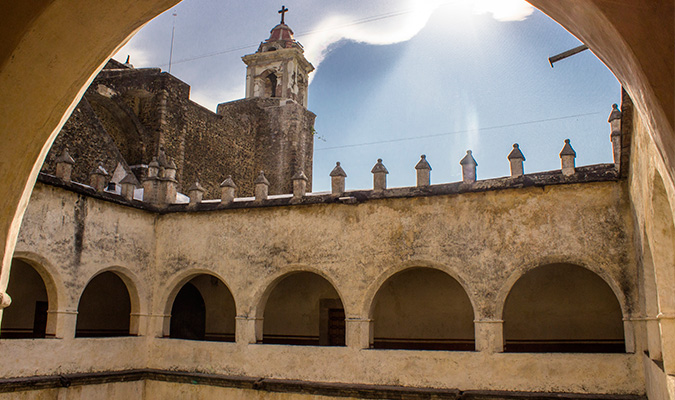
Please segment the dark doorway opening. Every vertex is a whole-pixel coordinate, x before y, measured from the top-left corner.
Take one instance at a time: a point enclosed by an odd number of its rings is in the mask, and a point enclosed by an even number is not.
[[[199,291],[195,286],[188,282],[181,289],[177,295],[173,305],[171,313],[170,338],[176,338],[194,340],[205,340],[206,316],[206,308],[204,300]]]

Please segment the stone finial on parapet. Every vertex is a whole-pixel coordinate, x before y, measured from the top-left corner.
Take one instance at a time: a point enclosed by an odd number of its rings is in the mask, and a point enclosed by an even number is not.
[[[147,176],[143,183],[143,201],[148,203],[155,204],[155,205],[160,203],[160,179],[159,177],[160,165],[156,158],[152,158],[154,159],[149,163],[148,167]]]
[[[175,179],[177,167],[174,161],[170,160],[164,167],[164,175],[163,177],[167,179]]]
[[[255,186],[255,200],[258,201],[266,200],[268,197],[268,191],[270,183],[264,175],[264,171],[260,171],[260,173],[254,182]]]
[[[342,168],[340,162],[336,162],[336,165],[330,174],[331,180],[331,193],[334,195],[342,195],[345,191],[345,180],[347,176],[345,172]]]
[[[159,170],[160,166],[156,158],[152,158],[154,159],[149,163],[147,173],[147,178],[157,178],[159,174]]]
[[[232,178],[230,174],[220,185],[221,189],[221,204],[225,205],[232,203],[236,195],[236,189],[237,187]]]
[[[158,195],[160,203],[165,204],[172,204],[176,202],[177,194],[177,186],[178,182],[175,177],[177,168],[174,161],[166,159],[162,160],[163,151],[160,156],[159,197]]]
[[[190,199],[190,204],[197,204],[202,202],[205,190],[200,184],[197,180],[188,190],[188,195]]]
[[[524,174],[523,162],[525,161],[525,157],[519,148],[519,146],[516,142],[513,146],[513,149],[507,157],[509,161],[510,165],[511,177],[518,177]]]
[[[301,198],[306,195],[306,190],[308,179],[304,172],[300,170],[292,177],[293,191],[293,198],[297,199]]]
[[[128,174],[120,181],[121,189],[121,194],[127,201],[132,201],[134,197],[134,192],[136,188],[137,181],[133,174]]]
[[[610,114],[608,120],[611,129],[610,138],[612,144],[613,152],[613,156],[614,162],[617,166],[620,164],[621,152],[621,129],[622,113],[619,109],[617,104],[613,104],[611,113]]]
[[[101,164],[90,173],[90,186],[94,188],[98,192],[103,192],[107,185],[107,179],[109,175],[108,173]]]
[[[417,187],[427,186],[431,185],[430,184],[430,172],[432,169],[430,165],[426,159],[426,155],[421,155],[421,159],[416,165],[415,167],[417,175]]]
[[[476,171],[477,163],[472,155],[472,151],[467,149],[466,155],[461,159],[460,163],[462,167],[462,179],[464,183],[474,183],[476,180]]]
[[[565,139],[565,144],[563,148],[560,153],[561,163],[561,167],[563,175],[568,176],[575,174],[575,163],[576,153],[572,147],[570,143],[570,139]]]
[[[71,182],[72,167],[75,163],[74,159],[71,157],[66,148],[64,148],[60,156],[55,160],[56,164],[56,177],[65,182]]]
[[[382,159],[378,159],[377,162],[372,169],[371,172],[373,175],[373,190],[377,191],[381,191],[386,189],[387,185],[386,176],[389,172],[383,164]]]

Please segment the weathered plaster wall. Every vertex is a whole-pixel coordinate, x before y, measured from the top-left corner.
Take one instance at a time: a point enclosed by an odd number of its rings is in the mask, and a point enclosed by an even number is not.
[[[56,388],[4,393],[0,393],[0,400],[104,400],[141,399],[145,398],[146,388],[146,381],[140,381],[110,383],[90,385],[81,385],[64,388]],[[168,399],[172,398],[171,395],[163,398]],[[153,390],[155,386],[163,387],[160,385],[154,385]]]
[[[675,328],[675,229],[673,217],[675,213],[675,192],[671,185],[667,185],[668,168],[661,157],[642,114],[637,111],[628,100],[624,98],[626,112],[629,116],[621,128],[632,132],[632,152],[629,180],[633,217],[635,221],[634,245],[639,256],[640,288],[643,303],[639,324],[639,330],[641,349],[646,352],[645,361],[649,395],[655,398],[663,397],[664,388],[658,384],[668,382],[668,389],[672,393],[675,386],[675,381],[671,376],[675,371],[675,344],[672,339]]]
[[[465,287],[474,306],[476,319],[501,319],[501,305],[510,287],[525,271],[540,265],[561,261],[580,264],[597,273],[608,281],[619,297],[625,314],[632,314],[635,303],[635,267],[631,265],[632,255],[626,194],[622,184],[613,182],[526,188],[522,189],[420,198],[374,200],[357,205],[329,204],[170,214],[163,216],[158,225],[157,248],[160,282],[168,282],[191,268],[207,268],[216,272],[232,289],[240,315],[257,315],[262,313],[258,303],[267,284],[287,272],[305,269],[318,272],[332,282],[341,297],[348,315],[368,317],[372,297],[383,281],[397,271],[414,266],[431,266],[447,271]],[[191,227],[199,227],[199,233],[192,231]]]
[[[156,216],[140,210],[95,200],[90,197],[69,192],[45,185],[37,185],[34,191],[31,202],[31,210],[24,219],[25,229],[21,230],[17,252],[27,259],[32,260],[44,267],[54,281],[47,286],[53,286],[58,298],[58,307],[50,306],[50,310],[60,316],[61,320],[74,319],[80,297],[87,283],[95,276],[104,271],[113,271],[122,278],[130,292],[132,313],[145,313],[152,294],[149,290],[154,278],[151,272],[154,265],[154,223]],[[57,326],[57,337],[70,336],[74,327],[73,323]]]
[[[157,214],[82,195],[44,184],[37,184],[17,249],[41,261],[53,275],[58,296],[57,335],[60,339],[0,341],[0,350],[9,361],[0,365],[1,377],[147,368],[311,381],[472,389],[642,394],[645,390],[640,354],[500,354],[502,308],[511,287],[524,273],[540,265],[563,262],[578,264],[601,276],[614,291],[626,319],[633,317],[638,303],[635,264],[632,251],[631,221],[625,185],[621,180],[533,187],[425,197],[373,199],[356,204],[313,204]],[[473,313],[477,352],[370,350],[374,296],[390,276],[412,267],[435,268],[453,277],[466,291]],[[293,271],[309,271],[324,277],[340,298],[347,314],[347,347],[290,346],[254,344],[262,338],[266,302],[277,282]],[[173,297],[184,283],[202,273],[218,277],[231,290],[236,306],[236,343],[198,342],[165,338]],[[111,268],[127,284],[132,302],[131,329],[141,337],[97,339],[73,338],[77,303],[86,283],[96,274]],[[629,351],[633,348],[632,322],[626,322],[626,340]]]

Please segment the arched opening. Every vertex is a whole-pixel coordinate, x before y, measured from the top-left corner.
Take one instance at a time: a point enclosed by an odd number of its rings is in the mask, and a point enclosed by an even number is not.
[[[83,292],[78,305],[78,312],[75,337],[113,337],[130,335],[131,300],[126,284],[115,272],[106,271],[94,277],[87,285]]]
[[[277,97],[277,78],[275,74],[274,73],[270,73],[265,77],[264,82],[264,97]]]
[[[235,341],[235,325],[236,307],[234,299],[229,289],[221,280],[214,276],[206,274],[201,274],[191,279],[182,286],[172,303],[169,331],[169,337],[192,340],[220,341],[231,342]]]
[[[655,278],[658,290],[658,305],[660,313],[668,314],[675,312],[675,224],[673,220],[673,214],[668,194],[661,177],[657,171],[653,181],[652,202],[651,214],[646,222],[649,229],[650,248],[655,272]]]
[[[513,286],[506,300],[503,314],[505,351],[510,352],[549,352],[620,353],[625,351],[622,311],[618,300],[609,285],[596,274],[582,267],[569,264],[552,264],[536,268],[522,276]]]
[[[648,237],[645,235],[642,258],[640,273],[640,299],[641,307],[646,318],[646,336],[647,340],[646,347],[647,352],[651,359],[656,360],[662,360],[662,355],[658,320],[656,318],[659,312],[658,307],[658,298],[653,259]]]
[[[0,338],[4,339],[25,338],[45,338],[47,334],[47,324],[49,301],[46,286],[40,274],[28,263],[20,259],[14,258],[12,264],[7,292],[12,298],[11,306],[4,310],[0,332]]]
[[[204,300],[199,291],[194,285],[188,282],[181,289],[178,293],[172,307],[170,325],[170,338],[176,338],[194,340],[205,340],[206,318],[206,308]]]
[[[429,268],[413,268],[398,273],[388,279],[377,292],[373,303],[374,337],[373,347],[389,349],[455,350],[475,351],[474,316],[473,307],[463,287],[453,278],[442,271]]]
[[[308,272],[298,272],[286,276],[280,279],[268,297],[264,310],[263,333],[263,343],[270,344],[341,346],[345,346],[345,314],[343,304],[339,295],[331,283],[324,278],[314,273]]]

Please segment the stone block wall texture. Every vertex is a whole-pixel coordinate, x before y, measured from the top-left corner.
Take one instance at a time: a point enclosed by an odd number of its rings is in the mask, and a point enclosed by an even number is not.
[[[68,148],[76,163],[73,180],[88,183],[88,175],[100,162],[111,174],[119,161],[129,171],[133,171],[141,182],[145,175],[145,168],[162,147],[177,166],[176,178],[179,182],[178,190],[184,193],[197,180],[206,188],[205,199],[220,199],[219,184],[230,174],[238,187],[237,196],[253,196],[253,180],[262,169],[271,183],[270,194],[292,193],[291,177],[301,168],[311,180],[313,149],[313,126],[315,115],[296,103],[280,104],[279,99],[250,99],[221,104],[216,114],[189,99],[189,86],[171,75],[156,69],[132,69],[116,62],[110,62],[89,87],[80,105],[57,138],[43,167],[43,172],[54,173],[56,159],[64,147]]]

